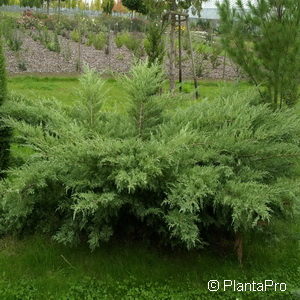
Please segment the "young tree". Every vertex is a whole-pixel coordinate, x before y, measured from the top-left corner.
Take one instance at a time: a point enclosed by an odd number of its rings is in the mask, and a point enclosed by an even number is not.
[[[171,10],[176,11],[185,11],[190,10],[194,14],[200,15],[200,13],[202,9],[202,4],[207,1],[209,0],[155,0],[144,0],[144,3],[146,7],[148,15],[162,18],[165,13]]]
[[[231,7],[229,1],[225,0],[224,3],[218,5],[219,12],[221,19],[220,31],[222,35],[222,43],[228,54],[231,58],[248,76],[253,83],[259,87],[260,92],[264,99],[272,103],[274,108],[281,107],[283,104],[292,105],[298,100],[298,87],[300,75],[300,37],[299,33],[300,19],[300,2],[292,0],[258,0],[256,4],[249,3],[248,8],[243,5],[242,1],[237,1],[237,7]]]
[[[1,120],[0,121],[0,177],[4,176],[3,175],[3,171],[7,168],[9,160],[9,145],[10,135],[11,137],[10,129],[3,124]],[[5,62],[3,50],[2,46],[2,42],[1,35],[0,36],[0,109],[2,105],[6,100],[7,96],[7,82],[6,75]],[[0,112],[0,118],[1,116],[1,110]]]
[[[100,11],[101,9],[101,1],[100,0],[97,0],[93,1],[93,6],[96,11]]]
[[[139,13],[145,14],[147,13],[147,9],[145,4],[143,0],[123,0],[122,3],[123,5],[129,9],[129,10],[138,12]]]
[[[111,15],[112,13],[112,12],[114,5],[114,0],[103,0],[102,5],[103,12],[108,15]]]
[[[194,13],[199,15],[202,8],[202,3],[208,0],[179,0],[181,1],[173,0],[144,0],[146,5],[149,16],[156,19],[160,19],[164,22],[170,22],[171,29],[170,30],[170,36],[169,59],[169,69],[170,89],[173,90],[175,89],[175,57],[176,45],[175,41],[176,35],[175,36],[176,26],[176,17],[174,14],[168,15],[169,12],[186,12],[190,10]]]
[[[0,0],[0,6],[7,5],[9,5],[9,0]]]
[[[42,7],[43,3],[43,0],[20,0],[20,6],[33,8],[34,7],[38,8]]]
[[[153,21],[148,25],[145,43],[145,50],[148,56],[148,61],[149,65],[151,65],[155,63],[157,63],[161,65],[163,62],[164,57],[165,53],[164,34],[165,30],[165,25],[158,21]]]
[[[121,1],[119,1],[116,3],[115,4],[113,8],[113,11],[117,13],[125,13],[127,12],[127,8],[123,5]]]
[[[71,8],[75,9],[77,6],[77,1],[75,0],[71,0]]]
[[[50,0],[46,0],[46,5],[47,13],[49,16],[50,12]]]

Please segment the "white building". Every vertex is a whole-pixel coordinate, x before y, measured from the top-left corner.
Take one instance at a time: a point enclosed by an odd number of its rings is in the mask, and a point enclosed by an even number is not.
[[[208,0],[208,1],[203,3],[203,8],[216,8],[216,2],[218,2],[217,0]],[[236,1],[237,0],[230,0],[231,5],[235,5]],[[248,2],[248,0],[243,0],[242,2],[246,5]],[[223,1],[223,0],[219,0],[219,2],[224,2]]]
[[[218,12],[216,4],[218,2],[223,2],[223,0],[208,0],[208,1],[203,3],[202,7],[203,7],[201,14],[201,18],[206,19],[213,20],[217,20],[219,19]],[[236,0],[230,0],[231,5],[234,6],[235,6]],[[241,0],[246,7],[249,0]],[[250,0],[251,1],[249,2],[255,3],[256,0]]]

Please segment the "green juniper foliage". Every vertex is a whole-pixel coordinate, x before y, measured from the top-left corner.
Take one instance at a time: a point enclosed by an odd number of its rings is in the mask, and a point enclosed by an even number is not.
[[[163,203],[171,209],[166,218],[172,233],[185,241],[188,246],[195,246],[202,230],[209,228],[225,228],[237,232],[246,232],[259,227],[262,221],[270,222],[272,216],[279,216],[293,206],[293,202],[297,200],[296,196],[299,191],[296,183],[290,180],[295,174],[295,166],[299,164],[299,141],[297,141],[300,132],[299,119],[292,111],[287,110],[282,113],[272,111],[265,105],[254,106],[251,100],[255,101],[252,94],[233,94],[211,102],[205,101],[177,114],[171,127],[167,126],[162,135],[169,138],[172,132],[177,132],[188,123],[189,128],[195,135],[195,141],[191,144],[188,152],[191,162],[186,158],[180,168],[180,176],[172,183],[172,187]]]
[[[0,177],[4,176],[3,175],[3,171],[8,167],[9,161],[9,140],[11,135],[10,130],[9,128],[4,125],[1,119],[0,120]],[[0,118],[2,118],[2,113],[1,109],[3,105],[7,98],[7,83],[4,54],[2,47],[2,43],[1,34],[0,36]]]
[[[123,85],[130,98],[130,106],[129,113],[130,117],[133,122],[133,126],[135,130],[136,135],[143,139],[151,134],[157,125],[162,122],[162,114],[164,102],[156,97],[156,96],[164,82],[163,74],[159,65],[153,63],[147,72],[144,70],[145,64],[143,63],[138,63],[132,70],[130,75],[123,78]]]
[[[28,230],[42,230],[53,234],[55,240],[65,244],[74,244],[86,237],[92,250],[115,235],[130,235],[160,240],[164,244],[185,246],[189,248],[204,246],[207,241],[207,233],[219,228],[229,232],[246,232],[262,228],[262,224],[292,212],[297,192],[297,185],[294,180],[300,153],[300,119],[291,110],[273,111],[266,105],[254,105],[257,96],[252,93],[233,94],[209,101],[205,100],[188,108],[167,109],[168,95],[157,95],[163,76],[157,64],[149,68],[146,62],[138,64],[124,80],[129,100],[128,114],[122,114],[105,110],[103,105],[106,98],[103,81],[95,72],[87,70],[81,79],[80,98],[74,108],[65,108],[56,100],[31,100],[15,95],[5,107],[7,125],[15,129],[15,142],[30,149],[28,158],[17,167],[10,169],[8,177],[0,183],[0,195],[2,210],[0,221],[0,229],[3,234]]]
[[[300,20],[300,2],[292,0],[259,0],[254,4],[249,3],[247,7],[239,0],[236,8],[231,7],[229,1],[225,0],[224,2],[218,5],[219,12],[221,19],[220,31],[222,35],[222,42],[225,49],[234,62],[237,63],[248,76],[253,83],[259,86],[260,92],[264,99],[271,103],[275,107],[282,107],[283,104],[294,105],[298,98],[298,89],[300,74],[300,36],[299,32]]]

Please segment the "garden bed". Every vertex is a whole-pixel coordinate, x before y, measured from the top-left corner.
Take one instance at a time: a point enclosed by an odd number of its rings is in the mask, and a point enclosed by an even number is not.
[[[69,40],[60,36],[59,40],[61,47],[61,52],[57,53],[49,50],[26,34],[23,38],[23,42],[22,49],[19,54],[6,49],[7,68],[9,73],[13,74],[32,73],[72,73],[76,72],[76,64],[78,60],[78,43]],[[112,49],[113,54],[109,56],[104,53],[104,50],[97,50],[93,47],[81,45],[82,59],[82,65],[86,64],[102,72],[113,71],[122,73],[128,71],[132,63],[132,59],[133,55],[128,51],[114,47]],[[21,70],[18,64],[23,63],[26,69]]]
[[[61,49],[60,53],[54,52],[47,49],[38,41],[32,39],[27,31],[22,38],[23,42],[21,50],[17,53],[6,48],[7,69],[10,74],[37,73],[44,73],[51,74],[64,73],[64,74],[77,72],[78,58],[78,43],[59,35],[59,42]],[[107,73],[114,73],[112,72],[124,73],[128,72],[135,60],[134,54],[125,47],[119,48],[112,41],[111,54],[107,55],[104,50],[98,50],[91,46],[81,44],[81,59],[82,65],[86,65],[100,72]],[[218,59],[218,66],[213,68],[211,63],[207,60],[203,62],[202,75],[198,78],[223,79],[236,79],[237,73],[232,63],[227,60],[224,72],[223,58],[221,55]],[[192,79],[191,59],[184,52],[183,71],[183,79]],[[168,62],[166,58],[166,72],[168,72]]]

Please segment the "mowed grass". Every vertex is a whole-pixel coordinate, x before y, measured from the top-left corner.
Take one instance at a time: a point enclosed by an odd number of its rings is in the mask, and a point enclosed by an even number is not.
[[[36,99],[37,97],[42,98],[51,98],[53,97],[59,100],[68,105],[74,103],[78,97],[77,93],[78,89],[79,82],[78,77],[50,77],[18,76],[16,77],[11,77],[8,82],[8,86],[9,90],[19,93],[30,98]],[[120,85],[117,80],[111,79],[106,79],[106,87],[109,93],[109,97],[122,101],[122,89]]]
[[[78,77],[57,77],[59,76],[51,77],[27,76],[17,76],[9,78],[9,90],[14,91],[23,95],[34,99],[38,97],[43,98],[49,98],[54,97],[66,104],[69,105],[75,102],[78,97],[77,93],[79,81],[78,82]],[[235,88],[239,90],[244,90],[250,86],[245,82],[239,83],[231,81],[226,82],[220,81],[210,81],[206,80],[204,81],[199,81],[199,89],[200,99],[207,98],[212,98],[219,95],[224,88]],[[119,79],[105,79],[106,83],[105,87],[107,88],[108,94],[108,101],[117,105],[122,106],[126,98],[126,94]],[[191,101],[194,97],[194,86],[192,82],[185,82],[183,85],[183,92],[186,94],[191,94]],[[165,84],[163,89],[167,90],[168,88],[167,84]]]
[[[8,284],[17,291],[23,283],[26,287],[30,283],[37,291],[37,297],[28,299],[98,299],[96,298],[62,298],[71,287],[80,286],[86,277],[93,278],[98,281],[111,283],[117,285],[125,280],[134,281],[141,285],[150,282],[155,282],[159,285],[167,284],[169,289],[179,288],[207,291],[207,282],[212,279],[218,279],[239,280],[243,282],[270,280],[287,283],[288,290],[300,289],[300,251],[299,247],[300,239],[300,216],[296,217],[285,222],[272,222],[270,231],[277,232],[267,237],[263,235],[247,236],[245,240],[243,266],[239,265],[236,258],[231,249],[215,249],[208,248],[201,250],[188,252],[184,250],[176,251],[169,249],[159,249],[152,245],[147,245],[141,241],[137,242],[121,241],[114,240],[92,252],[84,244],[77,247],[69,247],[57,244],[48,236],[26,236],[21,239],[14,237],[7,237],[0,240],[0,298],[2,289]],[[9,78],[9,89],[29,97],[34,101],[37,97],[45,98],[54,97],[68,105],[72,105],[78,98],[76,91],[78,87],[78,77],[44,77],[20,76]],[[227,88],[242,90],[247,89],[249,85],[244,83],[209,81],[200,81],[200,100],[204,98],[212,98],[222,93]],[[109,98],[109,107],[115,106],[120,110],[126,109],[127,98],[121,83],[114,79],[105,79]],[[247,299],[239,293],[227,293],[222,296],[210,293],[204,299]],[[182,88],[185,94],[191,93],[191,100],[194,96],[193,84],[187,81]],[[25,299],[22,295],[17,295],[6,299]],[[271,299],[280,299],[277,294]],[[132,297],[127,299],[140,299]]]
[[[2,15],[3,16],[7,16],[16,18],[21,16],[21,12],[4,11],[1,11],[1,6],[0,9],[0,19]]]
[[[50,237],[42,236],[27,236],[22,240],[9,237],[0,240],[0,296],[1,294],[1,284],[8,282],[16,286],[21,282],[29,283],[37,289],[39,295],[37,299],[47,299],[50,294],[55,299],[61,299],[72,286],[80,286],[85,278],[93,278],[98,281],[118,284],[125,281],[135,281],[138,286],[151,282],[155,282],[162,285],[167,284],[169,289],[183,288],[207,291],[207,282],[212,279],[222,280],[226,279],[247,282],[269,280],[287,283],[288,290],[294,290],[300,287],[299,278],[299,264],[300,258],[298,245],[300,229],[299,220],[287,224],[277,224],[280,228],[277,241],[257,236],[247,238],[245,246],[245,256],[243,266],[239,265],[231,253],[217,253],[209,249],[189,252],[158,249],[151,245],[147,246],[139,242],[113,241],[108,244],[102,244],[100,248],[92,252],[84,245],[72,248],[59,245],[52,241]],[[238,293],[227,293],[231,296],[217,299],[234,299],[242,296]],[[216,299],[212,294],[208,299]],[[275,297],[271,299],[280,299]]]

